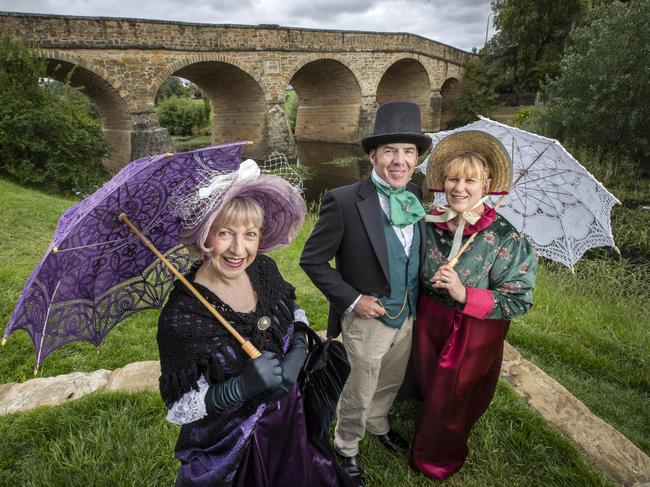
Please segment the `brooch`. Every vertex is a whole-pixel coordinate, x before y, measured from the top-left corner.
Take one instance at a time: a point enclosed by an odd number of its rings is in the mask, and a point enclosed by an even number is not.
[[[262,331],[264,331],[270,327],[271,322],[270,318],[266,316],[262,316],[258,321],[257,324],[257,328]]]

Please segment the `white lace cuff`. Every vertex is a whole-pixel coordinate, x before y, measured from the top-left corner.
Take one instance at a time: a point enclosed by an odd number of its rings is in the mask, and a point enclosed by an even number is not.
[[[305,311],[301,308],[297,308],[294,312],[294,321],[305,323],[308,327],[309,326],[309,322],[306,315]]]
[[[169,422],[180,425],[190,423],[199,420],[207,415],[205,400],[209,385],[202,374],[197,382],[199,389],[198,391],[193,389],[183,395],[179,400],[175,402],[169,410],[166,418]]]

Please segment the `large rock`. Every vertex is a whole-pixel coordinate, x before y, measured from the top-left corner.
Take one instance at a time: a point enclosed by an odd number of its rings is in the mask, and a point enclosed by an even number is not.
[[[529,405],[536,410],[550,423],[560,430],[582,450],[602,470],[626,486],[645,486],[650,482],[650,458],[623,435],[611,426],[596,416],[581,402],[559,383],[521,356],[512,346],[506,343],[503,357],[502,376],[511,384],[518,395]]]
[[[129,364],[112,372],[104,390],[111,391],[115,391],[134,392],[146,390],[158,390],[159,385],[160,367],[159,361],[143,361]]]
[[[100,369],[90,373],[77,372],[54,377],[32,379],[22,383],[11,383],[0,386],[0,415],[29,410],[39,406],[49,406],[56,405],[80,398],[105,386],[111,373],[109,370]]]

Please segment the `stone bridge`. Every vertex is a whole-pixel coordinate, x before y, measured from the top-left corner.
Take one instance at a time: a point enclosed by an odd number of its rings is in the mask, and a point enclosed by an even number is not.
[[[102,121],[104,133],[114,149],[104,165],[113,172],[131,160],[146,155],[163,152],[170,148],[169,134],[156,120],[154,99],[164,80],[173,75],[187,79],[198,85],[210,99],[214,108],[213,143],[250,139],[247,156],[262,158],[272,150],[280,150],[292,157],[295,153],[294,135],[282,108],[289,85],[294,88],[299,100],[295,132],[295,140],[353,143],[370,133],[378,105],[389,101],[404,100],[418,103],[423,115],[423,129],[433,131],[445,126],[452,100],[471,54],[464,51],[411,34],[405,34],[289,28],[272,25],[217,25],[115,18],[80,17],[0,12],[0,34],[24,39],[38,47],[48,59],[48,76],[61,81],[67,78],[93,101]]]

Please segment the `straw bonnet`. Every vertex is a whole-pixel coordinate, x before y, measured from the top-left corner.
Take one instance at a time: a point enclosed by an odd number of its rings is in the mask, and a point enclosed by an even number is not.
[[[432,149],[427,167],[426,179],[429,187],[432,191],[442,191],[444,187],[445,176],[444,171],[448,162],[468,152],[474,152],[483,156],[488,164],[491,182],[490,189],[491,194],[509,192],[512,181],[512,163],[511,159],[502,143],[495,137],[487,132],[474,130],[456,132],[444,138]]]
[[[421,116],[419,106],[413,103],[407,102],[391,102],[381,105],[377,110],[373,134],[367,137],[363,138],[361,143],[365,152],[369,153],[371,149],[380,145],[391,143],[412,143],[416,145],[420,154],[427,150],[431,144],[431,140],[428,136],[421,134]]]

